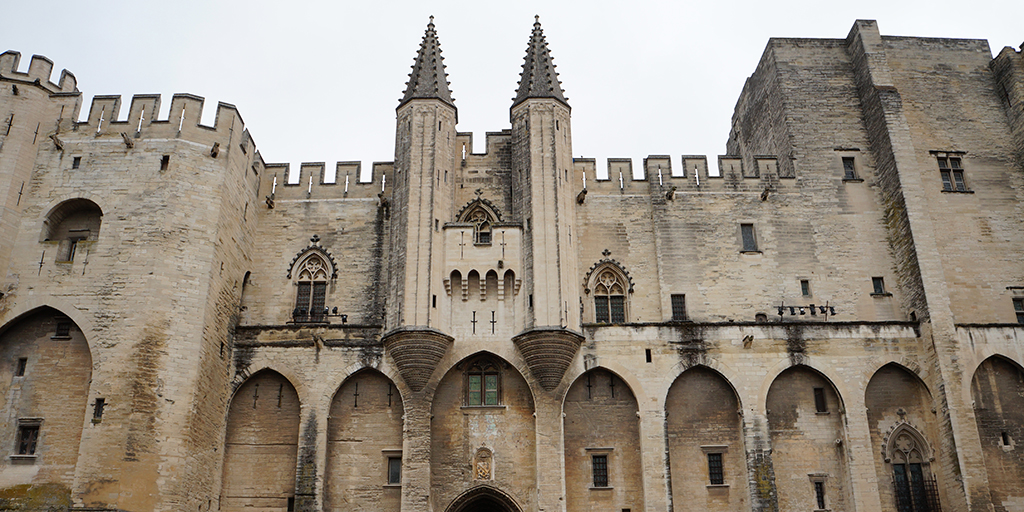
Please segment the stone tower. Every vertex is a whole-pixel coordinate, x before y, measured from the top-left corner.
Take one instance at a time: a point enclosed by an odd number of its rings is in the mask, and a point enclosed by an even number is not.
[[[559,384],[582,339],[577,333],[580,323],[576,277],[578,269],[572,237],[575,212],[573,199],[570,108],[562,90],[538,17],[533,28],[517,93],[510,111],[512,126],[513,208],[524,223],[523,266],[528,299],[524,331],[513,339],[530,366],[531,371],[545,389],[552,390]]]

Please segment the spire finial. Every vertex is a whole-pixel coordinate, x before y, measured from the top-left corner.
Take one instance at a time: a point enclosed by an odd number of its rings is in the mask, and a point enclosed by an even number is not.
[[[431,15],[421,44],[415,60],[406,90],[400,102],[399,107],[414,99],[438,99],[454,108],[454,102],[448,85],[447,76],[434,24],[434,16]]]
[[[539,21],[539,15],[535,15],[535,22],[528,46],[526,55],[516,96],[513,101],[513,106],[517,105],[529,98],[552,98],[568,106],[567,101],[561,88],[542,28]]]

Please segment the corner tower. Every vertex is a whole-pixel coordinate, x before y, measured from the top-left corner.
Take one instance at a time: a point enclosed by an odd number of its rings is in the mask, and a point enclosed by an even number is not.
[[[398,107],[392,192],[391,247],[384,342],[409,387],[416,393],[421,390],[451,343],[448,326],[439,322],[448,315],[439,314],[433,297],[444,293],[442,269],[431,256],[441,254],[442,239],[439,224],[452,217],[454,170],[457,112],[450,90],[436,31],[431,17],[412,69],[407,87]]]
[[[515,337],[514,341],[542,386],[549,391],[557,387],[583,339],[579,334],[580,326],[577,258],[572,233],[575,222],[575,205],[573,201],[570,107],[563,93],[538,16],[531,35],[516,96],[510,111],[512,127],[513,208],[524,224],[523,265],[528,298],[524,332]]]

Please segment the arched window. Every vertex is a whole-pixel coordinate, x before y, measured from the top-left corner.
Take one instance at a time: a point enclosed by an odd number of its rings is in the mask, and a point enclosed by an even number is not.
[[[488,358],[478,358],[469,364],[466,371],[465,402],[466,406],[497,406],[501,404],[501,375],[500,368],[495,362]]]
[[[58,242],[58,247],[56,261],[60,263],[71,263],[85,245],[95,242],[98,238],[101,222],[102,212],[98,205],[87,199],[78,198],[66,201],[54,208],[47,217],[44,226],[43,241]]]
[[[501,215],[499,210],[489,201],[481,197],[482,192],[479,188],[476,192],[477,198],[470,202],[461,210],[457,216],[458,222],[463,223],[471,223],[474,227],[474,233],[473,238],[474,244],[481,245],[492,245],[492,230],[495,222],[501,222]]]
[[[899,512],[929,512],[939,509],[937,484],[929,469],[930,452],[922,436],[913,428],[907,424],[903,424],[894,430],[889,437],[887,453],[891,466],[896,505]]]
[[[325,321],[328,312],[326,306],[325,299],[330,267],[319,254],[311,254],[297,267],[298,271],[296,280],[297,288],[295,308],[293,312],[294,322],[320,322]]]
[[[624,323],[626,319],[625,292],[626,288],[617,272],[610,269],[605,269],[598,275],[594,289],[595,315],[595,323]]]
[[[491,218],[483,208],[476,208],[469,216],[468,221],[474,223],[474,243],[482,245],[490,245],[492,238],[491,226],[493,222]]]

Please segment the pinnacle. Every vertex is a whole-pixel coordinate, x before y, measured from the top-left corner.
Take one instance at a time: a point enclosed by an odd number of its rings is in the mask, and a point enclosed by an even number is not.
[[[535,21],[527,51],[516,96],[513,103],[513,107],[530,98],[553,98],[568,106],[567,100],[561,87],[543,31],[539,20],[539,16],[535,16]]]
[[[451,94],[439,43],[432,16],[431,16],[412,68],[403,97],[400,101],[399,108],[414,99],[438,99],[455,108]]]

